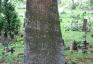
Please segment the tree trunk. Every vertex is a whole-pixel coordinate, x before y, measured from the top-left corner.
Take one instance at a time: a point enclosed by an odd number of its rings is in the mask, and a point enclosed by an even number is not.
[[[24,64],[65,64],[65,62],[64,53],[62,40],[60,28],[59,16],[58,13],[57,0],[27,0],[26,13],[25,31],[24,38]]]

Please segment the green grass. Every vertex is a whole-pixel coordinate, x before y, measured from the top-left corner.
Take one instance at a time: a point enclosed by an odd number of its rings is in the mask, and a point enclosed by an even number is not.
[[[61,4],[58,5],[59,8],[63,7],[63,6],[72,2],[72,0],[61,0]],[[75,1],[77,0],[73,0]]]
[[[82,38],[82,36],[83,36],[85,32],[83,31],[74,31],[68,30],[70,31],[65,31],[65,27],[64,29],[65,25],[66,27],[70,27],[70,23],[72,22],[71,17],[70,13],[71,14],[74,15],[76,17],[78,13],[80,15],[80,19],[76,18],[72,18],[75,20],[73,21],[77,21],[77,19],[80,24],[82,19],[83,21],[83,13],[84,11],[88,11],[89,10],[84,10],[77,8],[73,11],[74,10],[72,10],[69,8],[64,8],[64,10],[68,11],[72,11],[72,13],[68,12],[65,14],[63,14],[59,13],[59,19],[62,19],[62,22],[60,22],[61,29],[62,35],[63,40],[64,38],[64,42],[66,46],[71,46],[72,43],[75,39],[77,42],[81,42],[81,45],[85,39]],[[89,52],[86,54],[82,54],[82,52],[81,51],[77,52],[70,53],[72,52],[69,50],[64,50],[65,58],[68,63],[69,64],[73,64],[74,63],[79,64],[83,64],[83,62],[87,64],[93,64],[93,54]],[[93,47],[93,37],[92,39],[91,35],[93,32],[93,25],[89,28],[92,28],[90,32],[87,32],[86,37],[86,39],[90,46],[91,44]],[[90,13],[86,13],[84,17],[92,17],[93,19],[93,15]],[[90,19],[87,20],[89,24],[89,20],[90,21],[92,25],[92,20]],[[59,7],[60,9],[61,5],[61,3]],[[73,12],[75,11],[79,11],[77,12]],[[86,59],[87,58],[89,59]]]
[[[65,8],[62,10],[72,11],[71,8]],[[79,11],[84,11],[84,10],[77,8],[74,10]]]
[[[74,40],[83,42],[85,40],[81,38],[84,34],[84,31],[74,31],[68,30],[70,31],[65,31],[65,30],[64,26],[68,24],[70,24],[71,20],[70,15],[70,13],[64,14],[59,13],[59,19],[62,19],[62,22],[60,24],[62,34],[62,38],[63,38],[65,43],[67,46],[71,46],[71,45]],[[24,46],[23,41],[24,43],[23,38],[20,37],[20,35],[16,35],[15,38],[16,39],[19,41],[14,43],[16,44],[9,44],[9,48],[14,47],[15,51],[13,55],[12,56],[10,52],[5,53],[9,55],[6,57],[5,56],[3,60],[1,56],[0,58],[0,61],[3,61],[4,64],[11,64],[9,63],[14,64],[14,63],[19,64],[23,64],[23,55],[20,55],[18,59],[18,53],[23,53],[24,51]],[[82,52],[72,52],[69,50],[64,50],[65,58],[68,63],[68,64],[72,64],[74,62],[78,64],[82,64],[82,62],[84,62],[88,64],[93,64],[93,61],[92,62],[89,60],[93,60],[93,55],[93,53],[92,55],[89,51],[87,54],[82,54]],[[93,31],[87,33],[87,38],[86,38],[89,43],[89,44],[93,45],[92,41],[93,43],[93,38],[91,38],[91,33],[92,35]],[[24,6],[23,8],[16,10],[18,14],[19,13],[24,13],[25,11]],[[81,22],[82,18],[82,16],[83,12],[82,12],[80,13],[79,14],[81,18],[80,19],[76,19],[74,18],[75,21],[79,20],[77,21]],[[0,45],[0,53],[1,55],[4,49],[4,46],[2,45]],[[19,32],[23,34],[24,34],[24,31],[21,30],[25,29],[23,27],[23,25],[21,25],[20,31]],[[19,16],[18,16],[21,22],[22,23],[24,23],[24,18]],[[78,11],[82,11],[83,10],[77,8],[74,10]],[[93,15],[89,14],[86,14],[86,16],[90,16],[93,17]],[[64,5],[65,4],[59,4],[61,5],[57,5],[60,7]],[[70,8],[65,8],[65,10],[70,10]],[[87,57],[90,58],[86,60],[85,58]],[[64,2],[66,2],[66,4],[70,3],[65,1]],[[90,27],[93,28],[93,25]],[[77,13],[72,13],[75,14]],[[92,20],[87,20],[90,21]],[[64,1],[60,0],[62,1],[62,2]],[[71,3],[71,0],[70,1]],[[21,63],[18,63],[19,62]]]

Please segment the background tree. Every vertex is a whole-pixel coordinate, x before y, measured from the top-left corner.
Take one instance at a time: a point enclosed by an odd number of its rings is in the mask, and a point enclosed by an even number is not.
[[[92,9],[93,4],[93,0],[90,0],[90,9]]]
[[[4,1],[2,10],[4,11],[2,12],[4,16],[4,18],[7,20],[3,22],[3,28],[2,28],[5,32],[5,36],[8,36],[6,35],[8,31],[9,33],[10,31],[10,35],[11,37],[11,32],[17,31],[18,30],[20,26],[20,22],[18,18],[17,13],[15,11],[15,7],[12,3],[11,5],[11,2]]]
[[[48,1],[44,0],[27,0],[26,13],[25,31],[24,40],[24,64],[65,64],[64,53],[62,40],[60,26],[58,11],[57,0],[46,0]]]

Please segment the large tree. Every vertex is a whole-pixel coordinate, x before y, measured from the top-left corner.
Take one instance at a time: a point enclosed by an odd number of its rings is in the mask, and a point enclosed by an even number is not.
[[[65,64],[64,52],[63,47],[62,39],[61,34],[60,25],[58,11],[57,0],[27,0],[26,13],[25,29],[24,40],[24,64]]]

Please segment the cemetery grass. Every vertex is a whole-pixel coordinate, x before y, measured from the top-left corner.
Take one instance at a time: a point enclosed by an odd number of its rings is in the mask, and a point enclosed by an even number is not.
[[[23,15],[26,9],[24,7],[23,5],[23,7],[16,9],[16,11],[18,14],[18,16],[21,22],[21,26],[19,32],[20,34],[19,35],[15,35],[15,38],[11,41],[13,42],[9,42],[8,47],[9,45],[9,48],[13,47],[15,51],[12,56],[11,53],[12,52],[5,52],[4,49],[4,45],[0,45],[0,64],[23,64],[23,58],[24,48],[24,44],[23,37],[21,37],[21,34],[24,34],[24,30],[23,25],[24,21],[24,17],[22,17],[22,13]],[[5,54],[6,55],[8,56],[3,56],[2,53],[4,50]],[[8,38],[5,38],[6,42]],[[17,38],[17,42],[16,40]],[[2,58],[3,57],[5,58]]]
[[[6,64],[23,64],[23,54],[24,48],[23,39],[22,38],[18,36],[17,38],[17,42],[15,42],[15,41],[11,43],[11,42],[8,44],[9,48],[13,47],[15,51],[12,56],[11,52],[4,52],[6,53],[4,54],[9,56],[4,56],[4,59],[3,57],[2,59],[3,56],[0,56],[0,63],[3,64],[3,63]],[[2,55],[2,53],[4,50],[4,45],[0,45],[0,55]],[[22,55],[17,55],[21,53],[22,53]]]
[[[76,30],[77,31],[73,31],[69,30],[72,28],[70,26],[72,21],[71,18],[70,12],[65,13],[67,14],[63,14],[59,13],[59,19],[62,19],[62,22],[60,22],[61,29],[62,37],[64,40],[64,42],[66,46],[70,46],[71,48],[72,43],[74,40],[78,42],[81,42],[80,47],[85,39],[81,37],[83,36],[85,32],[84,31],[80,31]],[[69,50],[64,50],[65,58],[68,64],[74,64],[72,63],[79,64],[86,64],[84,63],[89,64],[93,64],[93,53],[90,53],[89,51],[85,54],[83,54],[81,50],[77,52],[78,51],[72,52]],[[88,28],[90,28],[90,32],[87,32],[86,37],[87,43],[88,41],[90,46],[91,44],[93,46],[93,37],[92,39],[91,35],[93,32],[93,24],[92,26],[93,23],[92,22],[93,20],[88,19],[88,23],[91,23],[91,26]],[[82,23],[83,19],[83,12],[79,12],[81,13],[77,13],[80,15],[80,19],[76,18],[75,18],[77,14],[74,14],[75,17],[73,18],[75,23],[76,22],[78,21],[78,23]],[[93,15],[90,13],[86,13],[84,17],[92,17],[93,19]],[[93,47],[92,49],[93,52]]]
[[[8,45],[10,49],[12,46],[15,50],[15,51],[12,56],[10,52],[5,53],[9,55],[7,57],[5,56],[3,60],[1,55],[0,58],[0,63],[9,64],[15,64],[13,63],[18,64],[23,64],[23,55],[19,55],[19,56],[18,58],[18,54],[21,53],[23,54],[24,50],[24,43],[23,45],[24,42],[22,37],[19,36],[21,35],[16,35],[15,39],[17,39],[17,42],[14,41],[14,43]],[[82,42],[85,40],[81,37],[85,34],[84,33],[83,31],[70,31],[72,30],[66,31],[64,27],[66,24],[71,22],[70,13],[66,13],[68,14],[59,14],[60,16],[60,20],[62,17],[62,22],[60,22],[61,27],[62,37],[64,39],[66,46],[71,46],[72,41],[74,40]],[[93,54],[89,52],[85,53],[87,54],[82,54],[81,50],[80,52],[73,52],[72,54],[70,50],[64,50],[65,58],[68,64],[76,63],[77,64],[81,64],[85,63],[89,64],[93,64]],[[93,33],[92,28],[90,33],[89,31],[87,34],[87,38],[86,38],[90,45],[93,45],[92,41],[93,43],[93,37],[92,39],[90,35]],[[22,24],[19,32],[22,34],[24,34],[24,31],[21,30],[25,29],[23,27],[24,19],[23,21],[24,18],[20,16],[19,17]],[[2,45],[0,45],[0,56],[4,50],[4,46]],[[20,13],[24,13],[25,9],[23,8],[21,8],[20,12],[19,9],[17,10],[18,14]],[[78,21],[81,22],[82,19],[82,13],[80,13],[80,17],[81,17]],[[87,14],[86,16],[92,16],[93,17],[91,14]],[[91,28],[93,27],[92,25]],[[74,20],[76,21],[78,20]]]
[[[58,5],[59,9],[60,8],[66,5],[67,4],[71,3],[73,1],[71,0],[61,0],[61,4]],[[77,0],[73,0],[75,1]]]

